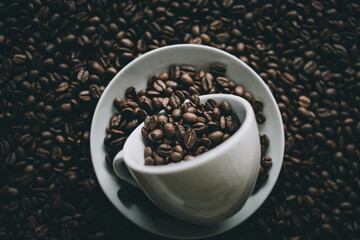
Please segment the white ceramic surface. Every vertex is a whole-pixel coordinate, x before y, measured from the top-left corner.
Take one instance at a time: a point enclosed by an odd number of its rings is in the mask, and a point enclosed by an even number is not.
[[[249,102],[238,96],[227,94],[212,94],[200,96],[200,102],[204,103],[211,98],[218,102],[227,101],[230,105],[242,124],[239,130],[223,143],[213,149],[190,160],[172,165],[156,166],[144,166],[144,151],[146,146],[141,133],[143,123],[134,130],[125,143],[123,153],[119,153],[114,160],[114,170],[118,172],[117,162],[124,160],[131,173],[141,188],[154,203],[171,215],[188,222],[201,225],[215,224],[228,218],[238,212],[250,195],[255,185],[260,165],[260,139],[254,112]]]
[[[239,59],[223,51],[207,46],[183,44],[164,47],[151,51],[136,59],[123,68],[108,85],[101,97],[95,110],[92,122],[90,139],[92,162],[99,182],[105,194],[117,209],[131,221],[140,227],[155,234],[171,238],[185,239],[204,238],[225,232],[237,226],[254,213],[267,198],[276,182],[282,165],[284,150],[284,133],[282,119],[275,100],[267,86],[254,71]],[[258,125],[260,134],[267,134],[271,142],[266,154],[272,158],[273,164],[270,170],[268,179],[264,185],[249,198],[242,209],[233,216],[217,224],[209,226],[201,226],[190,224],[172,217],[161,210],[145,197],[138,199],[131,204],[125,204],[118,199],[117,192],[120,187],[117,177],[112,169],[108,167],[105,161],[105,149],[103,145],[103,140],[106,134],[105,130],[110,118],[115,112],[112,106],[112,102],[115,97],[124,97],[124,92],[127,87],[134,86],[138,90],[146,87],[146,81],[148,77],[168,70],[169,64],[190,64],[199,69],[209,70],[210,64],[216,63],[223,63],[227,68],[226,77],[242,85],[245,89],[264,102],[263,112],[266,117],[265,123]]]

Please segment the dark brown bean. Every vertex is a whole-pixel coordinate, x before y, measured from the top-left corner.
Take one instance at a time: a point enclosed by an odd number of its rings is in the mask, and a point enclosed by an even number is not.
[[[184,144],[187,149],[190,149],[195,145],[196,141],[196,132],[194,130],[190,129],[187,131],[186,132],[184,136]]]
[[[208,137],[211,141],[213,145],[216,145],[220,143],[223,137],[224,133],[220,131],[215,131],[211,133],[208,136]]]

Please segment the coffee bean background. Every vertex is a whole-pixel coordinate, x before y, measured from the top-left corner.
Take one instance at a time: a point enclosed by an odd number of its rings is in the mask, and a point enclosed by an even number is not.
[[[178,43],[192,43],[210,45],[231,53],[250,65],[268,85],[276,99],[283,117],[286,139],[284,162],[277,184],[267,200],[255,214],[237,228],[211,239],[317,239],[325,237],[333,239],[359,239],[360,226],[359,181],[360,87],[360,23],[360,6],[357,0],[321,1],[265,0],[231,1],[202,0],[175,1],[163,0],[141,1],[80,0],[76,1],[43,0],[17,1],[4,0],[0,2],[0,208],[0,239],[163,239],[139,228],[117,212],[100,189],[91,164],[89,150],[89,130],[93,111],[102,92],[113,76],[130,61],[145,52],[163,46]]]

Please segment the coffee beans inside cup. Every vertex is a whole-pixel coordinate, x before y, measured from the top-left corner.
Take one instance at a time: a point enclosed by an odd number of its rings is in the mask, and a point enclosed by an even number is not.
[[[156,115],[146,117],[144,126],[141,133],[148,143],[145,149],[145,165],[160,165],[171,164],[193,158],[213,148],[226,140],[239,128],[241,124],[238,118],[232,111],[231,107],[228,102],[224,101],[220,103],[212,99],[207,100],[204,104],[201,104],[198,95],[194,95],[189,102],[182,103],[179,107],[171,109],[167,115],[156,116]]]
[[[119,97],[114,99],[113,105],[117,111],[110,119],[104,143],[106,148],[106,162],[111,166],[115,155],[121,150],[127,138],[138,125],[144,121],[146,125],[142,133],[149,141],[157,146],[156,152],[161,151],[154,155],[154,149],[150,147],[145,151],[146,159],[145,164],[153,164],[157,165],[186,160],[208,150],[230,136],[231,131],[222,131],[221,125],[225,126],[231,122],[235,125],[225,107],[220,107],[223,103],[216,103],[220,105],[206,115],[198,115],[199,95],[219,93],[233,94],[245,98],[253,107],[258,124],[262,124],[266,119],[263,113],[263,102],[245,90],[243,86],[239,85],[234,81],[226,77],[226,65],[215,63],[209,66],[209,72],[189,65],[170,65],[168,71],[149,77],[147,81],[147,87],[138,91],[133,87],[125,89],[125,100]],[[265,155],[270,142],[266,135],[260,136],[261,144],[261,154],[259,175],[256,188],[260,188],[269,175],[269,170],[272,164],[271,158]],[[163,109],[170,113],[170,117],[165,115],[153,116]],[[211,132],[205,137],[197,134],[204,128]],[[182,136],[181,144],[174,144],[181,141],[176,139],[176,134]],[[164,122],[162,127],[157,126],[159,122]],[[186,146],[183,138],[186,133]],[[186,99],[190,99],[188,103],[183,104]],[[204,106],[202,111],[207,111]],[[189,131],[190,126],[193,131]],[[199,146],[196,150],[194,146]]]

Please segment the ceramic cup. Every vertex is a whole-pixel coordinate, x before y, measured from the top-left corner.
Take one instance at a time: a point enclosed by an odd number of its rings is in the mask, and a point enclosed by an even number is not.
[[[146,143],[141,134],[143,123],[134,130],[127,140],[122,151],[117,154],[114,159],[114,170],[120,177],[123,173],[120,164],[124,161],[134,179],[133,185],[138,185],[153,202],[169,214],[182,220],[195,224],[205,225],[214,224],[230,217],[240,210],[252,192],[258,175],[260,164],[260,143],[258,130],[253,109],[245,99],[237,96],[226,94],[212,94],[200,96],[201,104],[210,98],[220,102],[227,100],[242,124],[240,128],[227,140],[209,151],[189,160],[171,165],[155,166],[144,165],[144,152]]]

